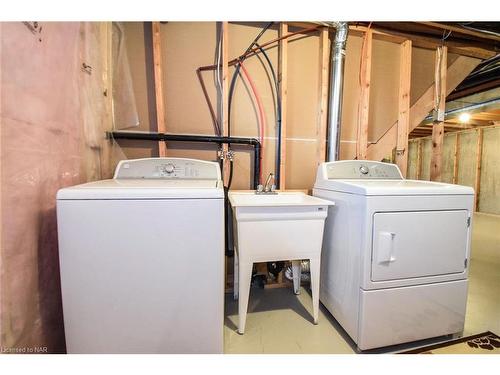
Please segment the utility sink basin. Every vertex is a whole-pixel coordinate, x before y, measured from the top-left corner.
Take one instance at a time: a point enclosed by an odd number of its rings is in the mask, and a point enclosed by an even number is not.
[[[232,207],[259,207],[282,206],[327,206],[333,202],[328,201],[299,192],[283,192],[258,194],[251,192],[236,192],[229,192],[229,197]]]
[[[231,191],[228,195],[232,207],[235,251],[234,292],[235,298],[239,298],[239,321],[238,332],[244,334],[249,292],[253,263],[262,262],[292,260],[294,283],[294,290],[298,294],[300,286],[300,261],[304,259],[310,259],[311,286],[313,299],[313,321],[317,323],[319,303],[319,280],[321,252],[324,224],[328,212],[328,208],[333,202],[325,200],[298,192],[279,192],[275,194],[256,194],[252,192]]]

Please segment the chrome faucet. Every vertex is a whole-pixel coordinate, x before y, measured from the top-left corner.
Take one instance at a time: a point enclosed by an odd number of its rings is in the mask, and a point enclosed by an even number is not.
[[[274,190],[276,189],[276,185],[274,184],[275,180],[274,174],[270,173],[266,180],[265,185],[259,184],[255,193],[258,194],[276,194],[278,193]],[[272,180],[273,184],[270,184]]]

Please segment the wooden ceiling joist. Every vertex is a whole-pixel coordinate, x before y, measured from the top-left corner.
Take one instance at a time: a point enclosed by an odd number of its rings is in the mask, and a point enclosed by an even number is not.
[[[500,43],[500,36],[492,34],[482,32],[468,29],[447,24],[440,23],[434,22],[418,22],[418,23],[434,28],[447,31],[474,37],[480,39],[488,39]]]
[[[383,40],[400,44],[407,40],[411,40],[414,47],[434,50],[439,46],[444,45],[448,47],[448,52],[460,55],[483,59],[491,58],[497,54],[494,47],[487,44],[480,43],[475,41],[465,41],[442,40],[442,38],[418,35],[384,27],[376,24],[371,26],[374,39]],[[367,31],[367,27],[362,25],[351,25],[349,28],[352,35],[360,36]]]

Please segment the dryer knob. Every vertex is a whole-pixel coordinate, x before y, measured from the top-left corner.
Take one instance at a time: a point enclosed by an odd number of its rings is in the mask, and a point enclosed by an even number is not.
[[[369,170],[367,166],[363,165],[359,168],[359,170],[360,172],[365,175],[369,173]]]
[[[174,172],[175,168],[175,166],[174,165],[170,163],[170,164],[165,165],[164,170],[166,173],[170,174]]]

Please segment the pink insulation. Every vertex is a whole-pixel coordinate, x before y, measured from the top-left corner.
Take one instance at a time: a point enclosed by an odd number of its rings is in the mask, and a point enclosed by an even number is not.
[[[0,347],[3,352],[64,352],[65,348],[59,273],[55,203],[56,192],[61,187],[84,182],[89,178],[105,177],[100,165],[108,165],[110,157],[105,161],[84,160],[89,156],[85,127],[95,126],[100,142],[105,144],[102,113],[94,113],[95,124],[83,113],[93,103],[88,98],[95,97],[101,102],[105,97],[101,93],[86,92],[82,100],[81,88],[86,86],[85,80],[99,80],[97,91],[102,89],[102,72],[94,69],[90,75],[82,70],[82,41],[92,24],[72,23],[43,23],[34,31],[21,22],[1,23],[1,74],[0,78],[1,98],[1,205],[0,312]],[[99,173],[88,176],[89,163],[98,164]],[[91,149],[101,155],[100,145],[92,143]],[[111,155],[107,150],[104,155]]]

